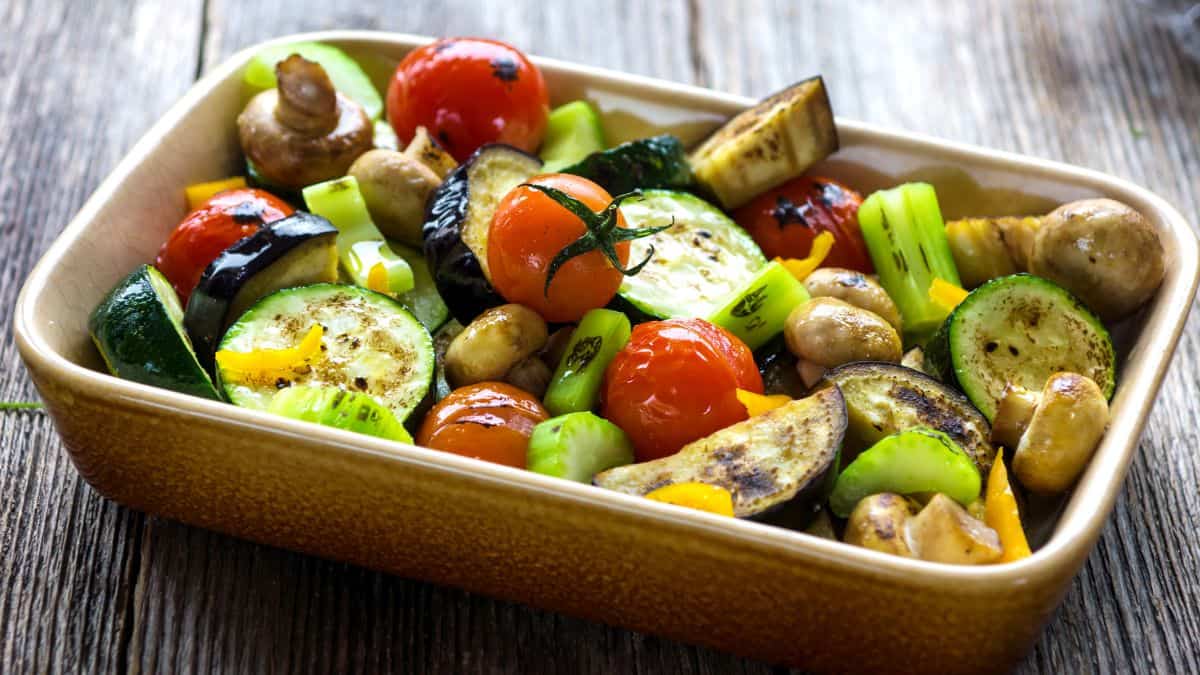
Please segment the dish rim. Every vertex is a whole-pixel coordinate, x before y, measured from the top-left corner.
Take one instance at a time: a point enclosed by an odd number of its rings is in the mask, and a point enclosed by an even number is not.
[[[734,544],[748,542],[899,583],[918,573],[923,580],[980,590],[1000,584],[1020,586],[1061,576],[1063,566],[1084,559],[1108,519],[1190,311],[1200,272],[1197,237],[1181,214],[1161,197],[1127,180],[1069,164],[838,118],[838,127],[863,135],[922,146],[950,160],[967,159],[975,166],[1028,167],[1112,193],[1134,193],[1153,207],[1166,227],[1164,244],[1176,246],[1178,273],[1159,290],[1152,314],[1163,314],[1139,329],[1136,346],[1152,356],[1137,370],[1123,369],[1120,389],[1126,396],[1121,416],[1114,417],[1102,443],[1059,515],[1050,539],[1029,558],[1001,565],[958,566],[901,558],[775,526],[727,518],[482,461],[293,420],[120,379],[76,363],[54,349],[41,331],[36,309],[69,247],[86,233],[98,211],[152,149],[158,146],[190,110],[202,104],[217,85],[237,74],[252,55],[264,46],[305,40],[409,48],[434,40],[427,36],[378,31],[338,30],[292,34],[253,45],[234,53],[199,79],[132,147],[43,254],[23,284],[14,311],[13,336],[24,361],[46,374],[47,380],[86,395],[106,397],[121,404],[160,409],[192,417],[212,418],[233,428],[254,428],[283,440],[298,437],[319,440],[332,451],[369,456],[403,467],[413,466],[529,491],[554,500],[640,517],[648,527],[675,525]],[[530,56],[539,67],[569,77],[623,87],[648,88],[677,96],[684,107],[690,99],[741,107],[753,105],[754,99],[695,86],[550,58]]]

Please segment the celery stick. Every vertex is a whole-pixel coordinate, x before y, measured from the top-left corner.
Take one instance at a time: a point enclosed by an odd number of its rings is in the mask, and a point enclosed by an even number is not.
[[[623,313],[606,309],[594,309],[586,313],[575,330],[547,390],[544,400],[547,410],[556,415],[593,409],[597,401],[605,370],[616,354],[628,341],[631,334],[630,320]]]
[[[305,187],[302,193],[310,211],[327,219],[339,230],[337,244],[340,263],[343,269],[356,285],[396,296],[409,291],[414,287],[414,276],[409,264],[389,248],[383,236],[371,219],[355,178],[351,175]]]
[[[729,331],[746,343],[752,350],[757,349],[783,330],[788,314],[797,306],[810,300],[810,296],[803,284],[778,262],[771,262],[760,270],[750,281],[730,295],[709,317],[709,321]]]
[[[617,426],[593,413],[584,411],[571,413],[540,422],[533,430],[527,450],[527,468],[534,472],[584,483],[589,483],[595,474],[614,467],[632,463],[634,459],[633,449],[625,433]]]
[[[881,284],[895,302],[902,316],[906,343],[920,342],[929,337],[945,318],[948,312],[929,297],[929,288],[936,277],[959,286],[960,282],[945,233],[944,225],[933,187],[926,183],[909,183],[887,190],[877,191],[865,199],[858,212],[859,224]]]

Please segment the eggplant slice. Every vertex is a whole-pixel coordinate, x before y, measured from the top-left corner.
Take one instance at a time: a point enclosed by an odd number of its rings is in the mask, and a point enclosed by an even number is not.
[[[839,389],[844,398],[848,416],[848,428],[842,462],[846,465],[859,452],[891,434],[917,427],[928,427],[945,433],[972,458],[983,476],[987,475],[996,454],[989,440],[990,427],[987,421],[965,396],[924,373],[891,363],[863,361],[843,365],[827,373],[824,382]]]
[[[424,251],[438,291],[454,316],[464,326],[485,310],[506,302],[491,285],[487,265],[487,237],[493,215],[501,200],[513,189],[540,171],[542,164],[540,159],[508,145],[490,144],[480,148],[450,174],[438,189],[430,196],[423,227]]]
[[[719,486],[731,492],[736,517],[755,517],[787,504],[814,505],[824,498],[829,483],[827,479],[836,461],[847,423],[846,409],[839,389],[835,385],[810,396],[725,428],[687,445],[674,455],[651,461],[614,468],[597,474],[592,481],[595,485],[627,494],[643,495],[669,484],[695,482]]]
[[[337,280],[337,230],[327,219],[299,210],[291,216],[271,223],[252,235],[236,242],[220,254],[206,269],[186,308],[184,324],[201,363],[211,372],[215,351],[224,331],[258,300],[280,289]]]

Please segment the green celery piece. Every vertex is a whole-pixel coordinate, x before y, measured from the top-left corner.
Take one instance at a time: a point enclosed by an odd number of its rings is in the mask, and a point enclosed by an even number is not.
[[[838,475],[829,502],[831,510],[840,517],[848,517],[860,500],[870,495],[882,492],[905,494],[940,491],[965,506],[979,497],[982,484],[980,473],[971,457],[944,433],[925,427],[918,427],[887,436],[863,452]]]
[[[811,298],[803,284],[778,262],[773,261],[764,266],[749,282],[729,296],[710,317],[709,321],[729,331],[744,342],[754,351],[782,332],[788,315],[797,306],[808,302]]]
[[[340,390],[336,388],[296,385],[279,390],[272,398],[268,410],[273,414],[405,443],[412,443],[412,437],[391,411],[368,394]]]
[[[256,90],[264,90],[276,87],[275,65],[295,52],[306,59],[320,64],[325,70],[336,89],[363,107],[369,119],[375,120],[381,117],[384,108],[382,98],[368,76],[358,63],[343,51],[331,45],[313,42],[302,42],[264,47],[247,64],[243,77],[246,83]]]
[[[621,312],[605,309],[593,309],[586,313],[574,331],[554,374],[544,399],[547,410],[554,415],[590,410],[596,406],[605,370],[620,349],[624,347],[631,335],[631,326],[628,317]]]
[[[539,154],[544,163],[542,171],[552,173],[577,163],[594,152],[602,151],[607,147],[599,115],[595,108],[586,101],[578,100],[563,105],[551,111],[548,117],[544,139]]]
[[[859,225],[881,284],[896,303],[902,316],[906,343],[920,342],[932,334],[949,313],[929,297],[929,288],[936,277],[957,285],[960,281],[945,234],[944,225],[933,187],[926,183],[908,183],[892,189],[877,191],[865,199],[858,212]]]
[[[343,269],[357,286],[384,291],[394,297],[412,290],[415,284],[413,272],[408,263],[389,248],[383,236],[371,219],[355,178],[351,175],[309,186],[303,189],[303,197],[310,211],[327,219],[339,230],[337,242],[339,259]],[[386,289],[372,288],[369,275],[374,265],[382,265],[386,273]]]
[[[534,472],[589,484],[595,474],[614,467],[632,463],[634,459],[632,446],[626,434],[614,424],[590,412],[571,412],[536,424],[530,439],[527,452],[527,469]]]

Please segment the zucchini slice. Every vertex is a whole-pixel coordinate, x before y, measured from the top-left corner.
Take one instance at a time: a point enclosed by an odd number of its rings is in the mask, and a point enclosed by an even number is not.
[[[716,196],[725,209],[735,209],[763,192],[799,175],[838,149],[839,142],[833,113],[822,78],[817,76],[802,81],[766,98],[728,121],[692,152],[690,160],[696,179]]]
[[[354,286],[324,283],[282,290],[263,298],[229,328],[219,348],[236,352],[290,348],[299,343],[315,322],[324,327],[321,358],[302,372],[294,372],[288,379],[236,381],[234,374],[218,367],[218,378],[230,402],[249,408],[267,410],[277,390],[294,385],[340,388],[370,395],[403,422],[429,399],[435,368],[433,344],[428,331],[402,304],[382,294]]]
[[[148,265],[142,265],[119,283],[92,312],[89,322],[89,332],[110,373],[121,378],[209,399],[220,400],[218,392],[208,374],[198,361],[183,327],[183,310],[171,285],[157,269]]]
[[[651,189],[656,188],[685,190],[694,187],[692,172],[680,139],[670,135],[662,135],[627,142],[610,149],[592,153],[576,164],[563,168],[562,172],[581,176],[590,179],[603,187],[614,196],[638,189]]]
[[[855,453],[882,440],[885,436],[917,427],[926,427],[945,434],[971,457],[982,475],[987,475],[996,454],[990,442],[990,427],[987,421],[963,395],[931,377],[912,369],[884,362],[857,362],[841,366],[827,373],[824,380],[839,387],[845,400],[848,417],[847,437],[843,455],[844,459],[852,459]]]
[[[276,393],[271,400],[268,411],[282,416],[410,444],[413,439],[409,433],[390,411],[366,394],[327,387],[300,386],[285,387]]]
[[[794,401],[763,414],[727,427],[685,446],[678,453],[659,459],[610,469],[595,475],[594,485],[629,494],[644,495],[668,484],[699,482],[726,488],[732,494],[735,517],[759,516],[792,502],[804,509],[817,505],[826,495],[846,426],[846,414],[842,396],[836,387],[830,387],[804,399]]]
[[[337,280],[337,229],[324,218],[305,212],[297,212],[291,216],[274,222],[232,245],[209,264],[188,302],[184,322],[202,365],[211,370],[217,345],[224,330],[249,307],[263,297],[283,288]]]
[[[620,297],[641,312],[659,318],[707,317],[714,313],[732,294],[749,285],[767,262],[761,250],[748,233],[716,207],[691,194],[666,190],[646,190],[641,198],[624,201],[620,208],[630,227],[639,228],[673,224],[669,229],[631,242],[629,260],[643,260],[653,246],[653,257],[637,275],[625,277],[619,290]]]
[[[999,402],[1010,384],[1031,391],[1039,391],[1054,372],[1073,372],[1091,378],[1110,399],[1115,387],[1115,352],[1109,333],[1099,319],[1068,291],[1048,280],[1028,274],[1016,274],[992,280],[971,292],[947,318],[926,348],[926,364],[945,382],[956,382],[971,401],[990,421],[994,419]]]
[[[451,173],[429,199],[423,231],[425,256],[440,294],[454,317],[464,325],[488,308],[504,304],[505,300],[491,286],[487,262],[487,239],[492,217],[500,202],[508,192],[540,171],[542,164],[540,159],[508,145],[490,144],[482,147]]]

